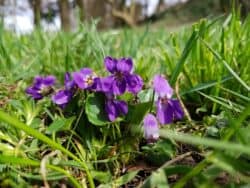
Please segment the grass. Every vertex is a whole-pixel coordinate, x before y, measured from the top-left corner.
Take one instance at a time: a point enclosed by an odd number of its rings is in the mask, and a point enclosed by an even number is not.
[[[250,48],[250,16],[242,21],[237,10],[228,15],[209,20],[203,19],[189,27],[182,28],[175,32],[169,32],[165,27],[158,30],[151,30],[150,25],[141,30],[124,29],[101,32],[96,31],[94,23],[90,25],[83,25],[75,33],[47,33],[37,30],[28,35],[18,36],[1,28],[0,33],[0,128],[0,187],[27,187],[49,185],[53,187],[63,185],[77,187],[117,187],[125,185],[133,185],[136,181],[136,177],[142,177],[137,185],[141,187],[152,187],[156,185],[179,187],[188,186],[195,187],[222,186],[226,185],[231,187],[248,186],[250,182],[249,175],[249,163],[250,149],[248,145],[250,136],[249,118],[250,114],[249,100],[250,68],[249,60]],[[103,58],[108,55],[118,57],[132,57],[135,64],[135,71],[142,76],[147,89],[154,74],[164,74],[170,81],[171,85],[177,89],[182,100],[191,117],[191,121],[187,119],[161,128],[161,141],[154,144],[148,144],[143,140],[141,119],[152,106],[151,101],[153,94],[148,90],[139,94],[140,99],[145,103],[133,107],[127,118],[114,123],[106,123],[104,127],[102,120],[98,120],[98,126],[94,126],[96,118],[88,121],[86,116],[95,115],[91,113],[92,108],[80,109],[64,114],[47,99],[36,103],[25,95],[24,89],[31,83],[33,76],[53,74],[62,82],[65,71],[74,72],[83,67],[91,67],[100,75],[107,74],[103,68]],[[148,166],[158,169],[148,175],[141,175],[141,171],[147,171]],[[86,102],[99,102],[90,94]],[[193,164],[184,161],[192,153]],[[185,153],[183,146],[191,148]],[[177,174],[176,179],[171,181],[172,176]],[[224,183],[217,180],[222,176]],[[139,161],[143,161],[143,166],[138,165]],[[134,166],[134,170],[129,170],[129,166]],[[194,158],[194,154],[198,155],[199,159]]]

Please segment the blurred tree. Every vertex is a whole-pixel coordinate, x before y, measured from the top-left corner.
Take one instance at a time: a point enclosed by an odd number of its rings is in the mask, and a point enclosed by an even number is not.
[[[111,6],[104,0],[84,0],[83,3],[84,13],[85,19],[86,21],[90,21],[94,18],[95,19],[100,19],[97,26],[99,28],[105,28],[112,27],[115,25],[115,21],[112,16],[111,11]]]
[[[243,17],[246,17],[250,11],[250,0],[240,0],[241,8],[241,10]]]
[[[1,10],[0,13],[0,19],[2,20],[0,20],[3,24],[4,20],[4,11]],[[5,0],[0,0],[0,7],[2,10],[5,3]]]
[[[226,13],[230,12],[231,8],[233,3],[235,3],[235,7],[240,9],[242,17],[246,17],[250,11],[250,0],[220,0],[220,2],[221,10],[224,12],[228,12]]]
[[[41,6],[42,0],[31,0],[32,7],[33,9],[34,19],[33,23],[34,21],[35,26],[40,27],[41,15]]]
[[[63,30],[69,32],[67,31],[72,31],[74,29],[73,22],[74,21],[72,9],[70,6],[70,4],[68,0],[60,0],[58,1],[59,5],[60,13],[61,23],[61,27]]]
[[[76,0],[76,5],[78,6],[80,15],[79,14],[80,17],[80,21],[83,22],[84,22],[85,17],[84,12],[85,12],[84,9],[85,11],[84,4],[85,0]]]
[[[142,19],[142,9],[141,5],[136,2],[135,0],[131,0],[131,3],[129,7],[127,7],[125,6],[125,2],[124,0],[119,1],[113,0],[105,0],[112,6],[112,10],[111,11],[113,16],[124,21],[125,23],[131,27],[132,27],[136,26],[138,22]]]

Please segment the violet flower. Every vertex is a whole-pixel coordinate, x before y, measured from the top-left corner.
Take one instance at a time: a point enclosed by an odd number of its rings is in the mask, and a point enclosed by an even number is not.
[[[184,114],[180,104],[178,100],[163,98],[159,98],[156,104],[157,108],[157,118],[161,124],[169,124],[175,120],[179,120],[183,118]]]
[[[74,89],[76,85],[75,81],[71,79],[71,76],[69,72],[66,72],[64,78],[64,82],[65,90],[68,90],[69,91]]]
[[[135,74],[132,74],[133,64],[132,59],[130,58],[125,58],[117,59],[110,57],[106,57],[104,61],[106,69],[111,73],[111,75],[107,77],[102,79],[103,87],[102,85],[103,92],[108,92],[117,95],[122,95],[126,90],[134,94],[137,94],[141,89],[143,85],[143,82],[140,76]]]
[[[62,108],[64,108],[68,103],[71,100],[72,96],[72,92],[71,92],[67,90],[61,90],[59,91],[52,96],[52,101],[56,104]]]
[[[114,121],[115,121],[117,117],[122,115],[126,115],[128,111],[128,107],[126,102],[122,100],[120,100],[120,101],[113,98],[115,97],[111,94],[106,94],[107,98],[107,100],[105,104],[105,110],[108,115],[109,120],[113,122]]]
[[[144,119],[143,121],[144,127],[143,126],[144,130],[144,136],[148,142],[152,142],[156,141],[159,137],[159,129],[157,121],[154,115],[150,114],[147,114]]]
[[[51,98],[54,103],[58,105],[62,108],[64,108],[69,102],[72,98],[74,94],[75,90],[75,88],[76,84],[75,84],[74,80],[71,79],[70,75],[71,74],[67,72],[65,75],[64,80],[64,89],[62,90],[60,90],[54,94]]]
[[[156,114],[157,118],[161,124],[168,124],[175,120],[183,119],[184,113],[178,100],[172,99],[171,98],[173,94],[173,90],[170,86],[168,82],[164,77],[160,75],[156,75],[154,78],[153,83],[153,87],[157,95],[158,95],[158,99],[156,103],[157,110]]]
[[[42,98],[50,93],[52,88],[51,88],[54,84],[56,80],[56,78],[55,77],[50,75],[50,76],[43,77],[41,76],[37,76],[34,78],[33,85],[29,87],[26,89],[26,93],[32,97],[33,99],[38,100],[42,99]]]
[[[81,72],[74,72],[73,75],[73,79],[77,86],[82,89],[94,89],[95,85],[95,79],[97,78],[93,71],[89,68],[84,68],[79,71]]]

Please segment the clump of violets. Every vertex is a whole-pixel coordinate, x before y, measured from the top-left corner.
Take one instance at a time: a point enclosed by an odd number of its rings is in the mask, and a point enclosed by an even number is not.
[[[30,96],[35,100],[39,100],[43,98],[45,96],[51,93],[52,91],[52,87],[55,83],[56,79],[54,76],[50,75],[50,76],[43,77],[41,76],[37,76],[34,78],[33,85],[29,87],[26,89],[26,93]]]
[[[146,115],[144,119],[144,135],[146,139],[150,142],[156,140],[159,136],[157,137],[153,135],[159,135],[158,130],[158,125],[157,120],[162,125],[169,124],[176,120],[180,120],[184,117],[184,113],[179,101],[176,99],[172,99],[173,94],[173,90],[166,79],[161,75],[155,75],[155,76],[153,80],[153,88],[156,94],[157,99],[156,104],[156,118],[151,114]],[[154,138],[156,139],[151,139]]]
[[[88,93],[99,92],[106,96],[105,97],[104,110],[110,122],[114,122],[118,117],[125,116],[128,112],[128,104],[125,100],[120,100],[120,96],[127,92],[131,92],[136,98],[138,93],[142,90],[143,84],[142,78],[133,72],[133,62],[131,58],[123,58],[117,59],[109,56],[104,59],[104,64],[106,69],[109,73],[109,75],[105,77],[98,77],[93,70],[89,68],[83,68],[79,71],[71,74],[67,72],[64,78],[64,87],[54,92],[53,86],[54,86],[56,79],[54,76],[38,76],[34,78],[33,85],[26,89],[26,93],[36,100],[40,100],[45,96],[52,94],[51,99],[53,103],[54,103],[63,109],[72,99],[78,92],[84,90]],[[156,95],[156,116],[150,113],[146,115],[143,121],[144,135],[149,142],[155,142],[159,137],[159,125],[164,125],[172,123],[174,121],[182,119],[184,115],[180,102],[176,99],[172,98],[174,92],[165,77],[161,75],[155,75],[153,79],[153,89]]]

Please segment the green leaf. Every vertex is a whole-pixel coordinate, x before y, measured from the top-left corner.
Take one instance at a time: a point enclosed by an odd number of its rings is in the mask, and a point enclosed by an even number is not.
[[[116,188],[117,187],[121,186],[129,182],[136,176],[139,171],[133,171],[129,172],[126,174],[113,181],[112,186],[113,184]]]
[[[151,176],[145,181],[142,187],[143,188],[149,188],[153,187],[162,188],[167,188],[169,187],[167,177],[165,173],[164,169],[158,169],[157,171],[153,172]]]
[[[86,98],[86,103],[85,108],[88,119],[91,123],[98,126],[102,126],[107,124],[110,123],[106,115],[104,104],[104,95],[97,93],[92,94],[88,95],[87,100]]]
[[[129,111],[127,117],[127,121],[132,124],[140,124],[143,119],[145,115],[149,110],[151,106],[151,102],[147,102],[145,103],[141,103],[134,105],[129,105]]]
[[[95,171],[93,171],[95,170],[91,171],[91,174],[93,178],[101,183],[107,183],[111,181],[112,177],[112,174],[111,176],[110,172]]]
[[[142,146],[143,151],[145,154],[146,159],[150,162],[150,164],[159,166],[160,165],[161,165],[174,156],[175,152],[175,149],[172,144],[169,140],[161,140],[154,144],[150,144],[143,147]]]
[[[54,120],[52,124],[51,123],[47,130],[49,133],[50,131],[50,133],[59,131],[64,130],[69,130],[72,124],[75,119],[74,115],[73,117],[67,118],[58,118]]]
[[[173,71],[170,81],[171,85],[174,85],[178,77],[184,66],[184,64],[191,50],[198,38],[198,36],[197,31],[193,31],[193,32],[188,41],[186,44],[186,45],[182,53],[181,57]]]

